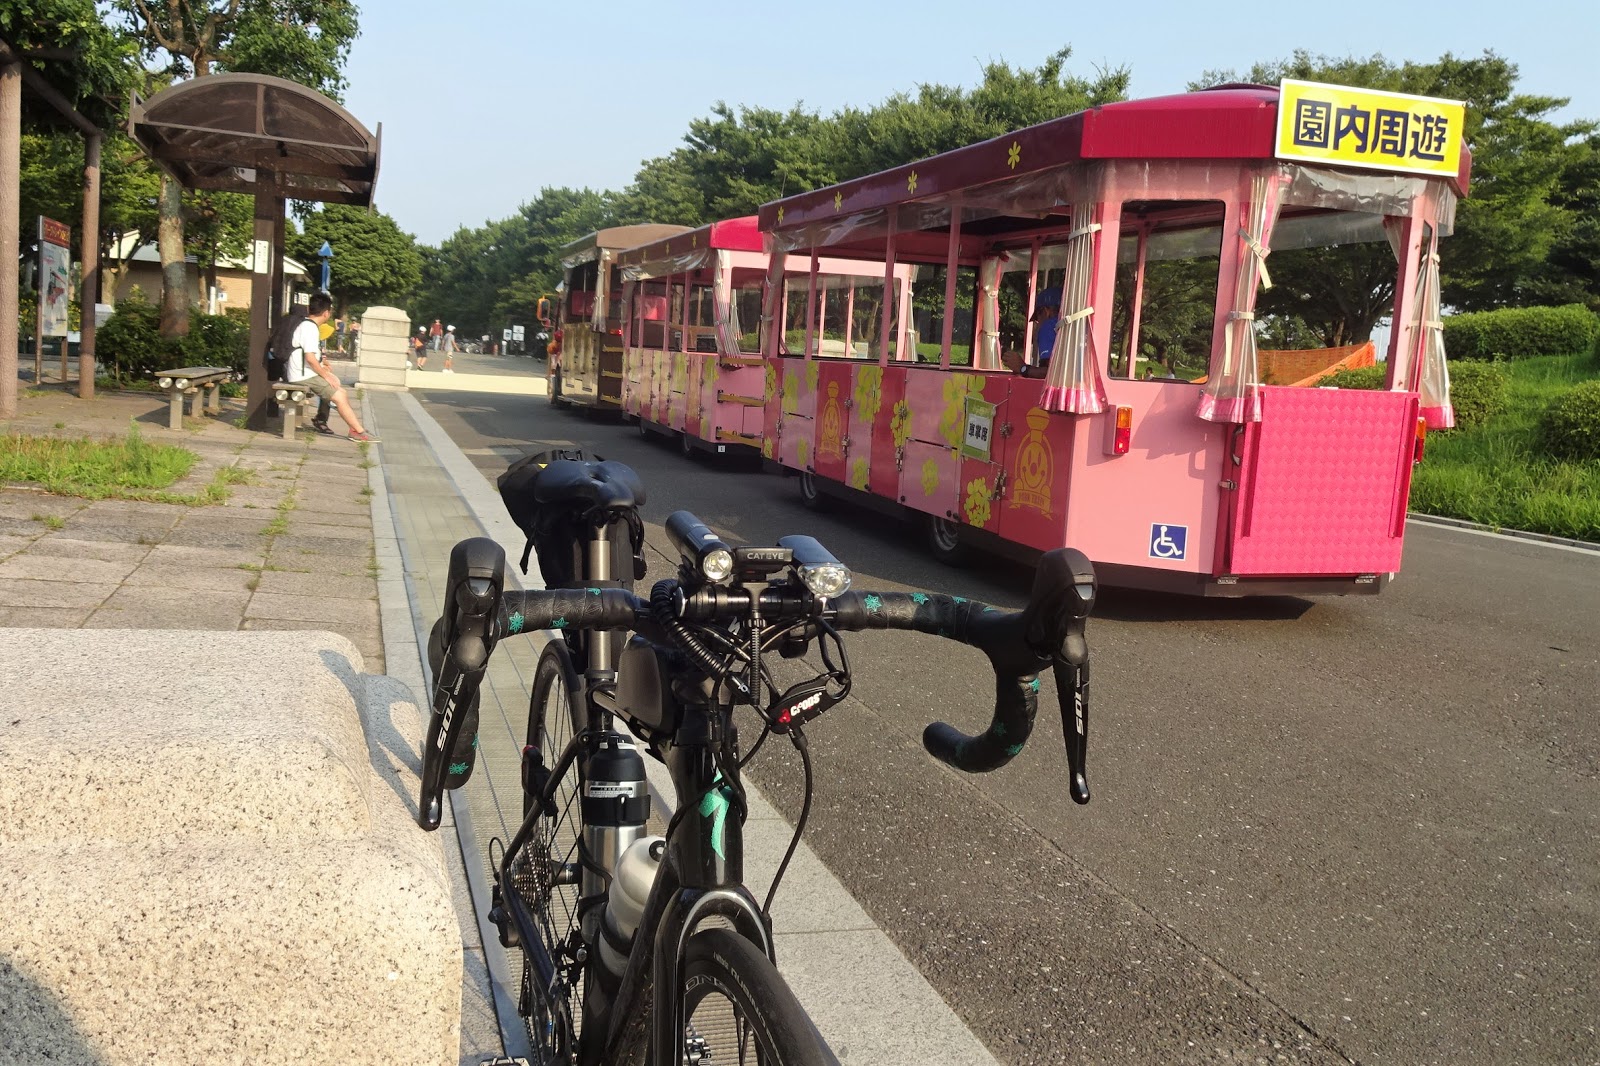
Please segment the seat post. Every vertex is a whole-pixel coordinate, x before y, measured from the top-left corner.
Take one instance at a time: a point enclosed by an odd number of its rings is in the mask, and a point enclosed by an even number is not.
[[[597,583],[611,581],[611,547],[608,533],[610,526],[610,521],[603,524],[597,524],[591,528],[587,546],[586,574],[591,582]],[[587,635],[589,650],[589,667],[592,678],[597,671],[610,672],[615,670],[613,634],[609,632],[597,631]]]

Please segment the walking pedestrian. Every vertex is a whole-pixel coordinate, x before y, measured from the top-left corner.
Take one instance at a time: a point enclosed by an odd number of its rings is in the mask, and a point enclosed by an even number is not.
[[[449,374],[453,373],[453,355],[457,349],[457,343],[453,324],[447,327],[441,343],[441,349],[444,355],[444,365],[441,372]]]
[[[411,347],[416,369],[420,370],[425,368],[428,350],[425,327],[418,327],[416,334],[411,338]]]
[[[434,351],[440,350],[444,331],[439,318],[435,318],[432,324],[429,328],[430,346]]]

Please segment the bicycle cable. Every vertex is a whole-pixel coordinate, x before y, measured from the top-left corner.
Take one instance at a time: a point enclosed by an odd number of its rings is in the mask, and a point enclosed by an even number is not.
[[[763,917],[770,924],[770,909],[787,868],[799,844],[809,817],[813,793],[813,776],[808,743],[801,728],[796,727],[788,734],[801,757],[804,779],[804,786],[802,807],[790,842],[776,871],[761,910]]]

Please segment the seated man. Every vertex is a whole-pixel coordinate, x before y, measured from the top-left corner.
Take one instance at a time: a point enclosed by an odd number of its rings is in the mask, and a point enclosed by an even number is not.
[[[1059,324],[1059,313],[1055,302],[1046,300],[1037,306],[1030,321],[1038,323],[1035,338],[1035,363],[1025,365],[1020,352],[1008,351],[1002,358],[1004,365],[1015,373],[1028,377],[1045,377],[1052,354]]]
[[[289,384],[302,386],[315,395],[331,401],[347,424],[350,440],[360,442],[376,442],[377,438],[366,433],[349,400],[346,391],[337,377],[320,357],[321,338],[320,329],[332,316],[332,300],[326,293],[316,293],[310,298],[305,319],[295,328],[291,345],[285,364],[284,381]]]

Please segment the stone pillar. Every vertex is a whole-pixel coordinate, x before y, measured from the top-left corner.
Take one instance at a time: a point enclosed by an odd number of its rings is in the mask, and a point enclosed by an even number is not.
[[[361,341],[357,367],[357,384],[405,388],[410,328],[410,320],[403,310],[387,306],[368,307],[361,319]]]

